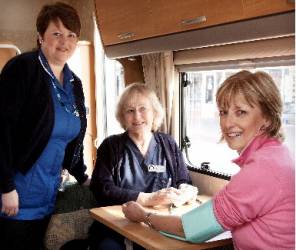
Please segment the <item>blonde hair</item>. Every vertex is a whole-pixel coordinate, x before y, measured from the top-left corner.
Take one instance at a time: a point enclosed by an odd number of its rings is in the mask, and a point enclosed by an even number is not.
[[[121,95],[117,104],[116,111],[116,118],[120,124],[122,128],[127,129],[125,128],[124,119],[124,108],[128,100],[130,100],[132,96],[136,94],[140,94],[148,98],[150,102],[153,109],[154,117],[152,127],[152,131],[157,131],[163,121],[164,113],[162,106],[158,98],[153,90],[143,83],[134,83],[132,84],[131,84],[126,87]]]
[[[219,108],[229,108],[231,102],[238,94],[242,95],[251,107],[254,107],[254,105],[258,105],[261,110],[263,117],[268,120],[270,124],[265,130],[265,134],[271,137],[277,138],[283,140],[283,135],[281,131],[281,117],[283,105],[281,100],[280,93],[276,85],[271,76],[264,72],[260,71],[254,73],[244,70],[231,76],[225,80],[219,88],[216,95],[216,103]]]

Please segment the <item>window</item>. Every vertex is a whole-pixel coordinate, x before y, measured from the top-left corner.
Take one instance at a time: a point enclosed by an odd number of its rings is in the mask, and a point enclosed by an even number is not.
[[[95,57],[96,87],[96,99],[97,109],[96,120],[97,130],[96,147],[98,147],[105,138],[110,135],[120,133],[123,131],[120,126],[115,117],[115,110],[117,102],[118,97],[121,93],[124,88],[124,82],[123,67],[118,61],[109,59],[106,55],[104,50],[95,20],[94,19],[95,24],[94,35]]]
[[[220,132],[218,111],[216,107],[215,96],[217,90],[221,83],[229,76],[241,70],[235,69],[193,71],[181,73],[186,73],[186,83],[184,88],[181,92],[182,94],[183,112],[180,113],[183,118],[183,131],[182,140],[188,162],[191,166],[198,168],[204,167],[215,173],[216,172],[231,176],[239,171],[239,167],[230,161],[238,156],[236,152],[228,148],[227,143],[219,143],[221,135]],[[270,74],[275,81],[281,93],[284,106],[282,120],[284,133],[286,138],[285,143],[293,153],[295,148],[295,77],[294,66],[274,66],[272,67],[258,67],[251,70],[252,71],[262,70]],[[190,144],[190,147],[185,146]]]
[[[118,61],[109,59],[105,56],[105,82],[104,80],[105,88],[105,93],[106,103],[104,107],[106,116],[106,137],[114,134],[122,133],[123,131],[115,116],[117,102],[119,96],[125,87],[124,82],[123,67]]]

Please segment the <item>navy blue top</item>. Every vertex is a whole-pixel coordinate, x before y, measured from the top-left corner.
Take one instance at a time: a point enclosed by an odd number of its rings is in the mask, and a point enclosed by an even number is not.
[[[121,181],[119,184],[120,187],[125,188],[129,188],[133,187],[135,191],[136,190],[143,192],[153,192],[161,189],[166,186],[169,177],[172,175],[169,170],[167,166],[167,162],[164,156],[164,153],[159,143],[157,143],[154,136],[152,136],[148,149],[147,153],[145,157],[143,156],[138,148],[130,138],[128,137],[125,144],[125,150],[124,150],[120,177],[121,175]]]
[[[156,191],[166,187],[170,177],[172,181],[171,186],[176,188],[182,183],[191,183],[187,167],[184,162],[182,154],[175,142],[173,138],[166,134],[155,132],[150,142],[146,157],[144,158],[138,148],[125,131],[125,133],[108,137],[102,143],[98,149],[97,154],[97,159],[94,171],[92,177],[90,187],[97,201],[99,206],[104,206],[122,204],[131,200],[136,200],[140,192],[144,192],[148,193]]]
[[[56,91],[50,81],[55,116],[53,131],[46,147],[31,169],[24,175],[20,172],[16,173],[14,180],[19,197],[19,213],[13,217],[9,217],[10,219],[27,220],[39,219],[53,212],[57,193],[60,182],[60,177],[66,146],[72,140],[79,134],[80,128],[80,118],[74,115],[74,102],[72,81],[74,80],[71,72],[66,64],[63,70],[64,77],[63,88],[53,74],[48,64],[44,55],[40,51],[40,62],[44,68],[45,71],[49,74],[50,78],[57,87]],[[57,90],[60,95],[60,101],[57,95]]]
[[[14,181],[16,172],[20,172],[24,175],[29,171],[40,157],[48,143],[53,131],[55,118],[54,101],[52,97],[51,78],[42,65],[40,61],[40,50],[23,53],[11,59],[3,68],[0,75],[0,171],[0,193],[6,193],[10,192],[16,188]],[[80,133],[66,146],[64,159],[62,164],[64,168],[68,170],[70,174],[74,176],[79,183],[84,183],[88,176],[85,174],[86,168],[83,158],[83,141],[87,125],[86,114],[82,84],[79,78],[72,72],[73,80],[73,91],[75,98],[76,108],[78,112],[80,120]],[[65,71],[66,77],[67,79],[67,71]],[[68,100],[61,100],[65,102]]]

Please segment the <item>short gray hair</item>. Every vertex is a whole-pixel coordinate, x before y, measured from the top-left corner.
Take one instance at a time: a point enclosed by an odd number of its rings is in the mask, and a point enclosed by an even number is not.
[[[135,83],[131,84],[126,87],[121,95],[117,104],[116,113],[116,118],[120,124],[122,128],[127,129],[125,128],[124,119],[124,107],[127,102],[131,97],[133,95],[136,93],[142,94],[144,96],[148,98],[150,102],[153,109],[154,117],[154,118],[152,126],[152,131],[157,131],[162,123],[163,121],[164,115],[164,111],[162,106],[155,92],[146,85],[147,84],[141,83]]]

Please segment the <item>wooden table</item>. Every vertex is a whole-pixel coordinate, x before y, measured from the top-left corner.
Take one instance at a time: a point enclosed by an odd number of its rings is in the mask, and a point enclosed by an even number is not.
[[[150,228],[143,223],[138,223],[132,222],[127,219],[122,212],[121,206],[119,205],[117,206],[112,206],[96,208],[91,209],[90,213],[93,218],[119,233],[131,241],[136,243],[147,249],[152,250],[193,250],[206,249],[221,246],[225,246],[231,244],[231,236],[230,232],[225,232],[208,241],[204,243],[194,243],[185,242],[177,240],[164,236],[157,231]],[[191,206],[183,206],[182,208],[178,208],[174,209],[173,213],[183,213],[191,209],[195,206],[198,206],[198,204]],[[159,213],[168,213],[167,207],[164,211],[163,207],[162,209],[156,211]],[[200,200],[206,200],[200,196]]]

